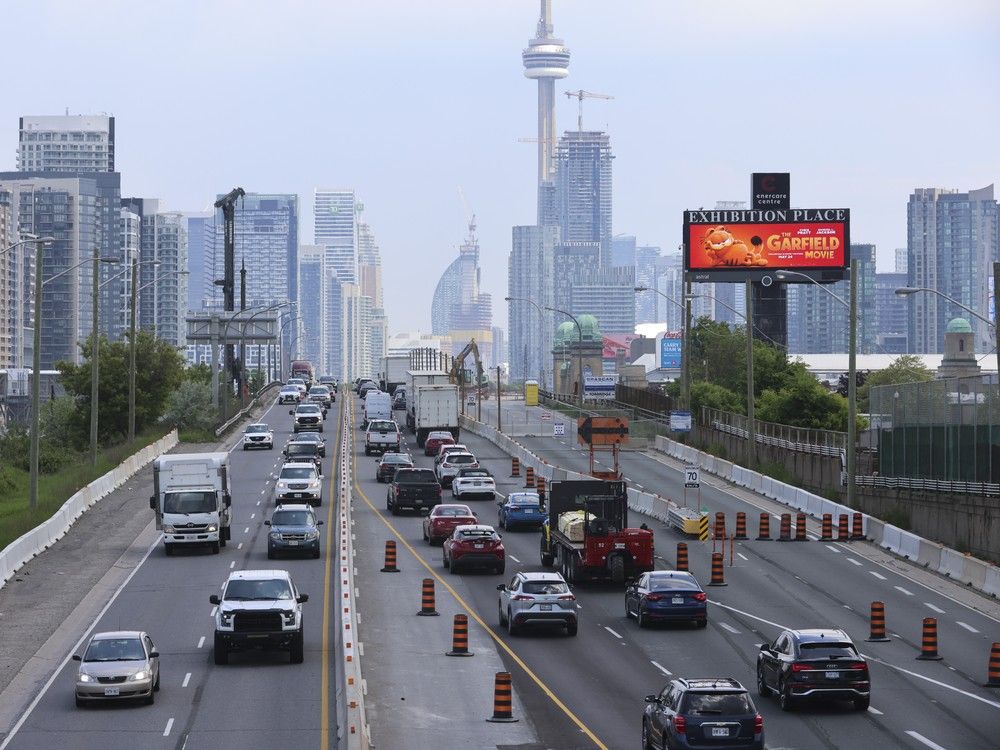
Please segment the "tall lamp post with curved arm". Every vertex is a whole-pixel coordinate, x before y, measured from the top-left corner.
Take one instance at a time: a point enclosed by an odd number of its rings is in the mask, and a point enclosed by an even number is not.
[[[283,335],[287,326],[292,323],[302,319],[301,315],[296,315],[283,322],[279,330],[278,337],[278,342],[283,341]],[[284,366],[283,368],[284,361],[283,352],[281,357],[275,357],[278,365],[278,380],[283,380]]]
[[[847,465],[847,475],[848,505],[854,509],[856,497],[856,448],[857,432],[856,415],[857,411],[856,376],[857,324],[857,303],[858,259],[852,259],[850,266],[850,303],[844,300],[808,275],[800,272],[787,270],[778,270],[775,275],[780,281],[789,276],[801,277],[818,286],[839,303],[849,309],[849,359],[848,386]]]
[[[242,381],[241,384],[241,402],[245,408],[246,394],[248,390],[246,386],[248,375],[246,351],[246,329],[248,324],[256,317],[266,312],[273,311],[290,304],[289,300],[271,305],[255,312],[246,319],[242,321],[241,330],[241,342],[240,346]]]
[[[521,302],[529,304],[534,307],[538,313],[539,319],[539,331],[544,330],[544,318],[541,307],[531,299],[527,298],[506,296],[504,299],[508,302]],[[540,360],[539,373],[539,381],[541,389],[545,391],[544,373],[545,375],[545,353],[542,353]],[[525,356],[525,377],[527,380],[527,359]]]

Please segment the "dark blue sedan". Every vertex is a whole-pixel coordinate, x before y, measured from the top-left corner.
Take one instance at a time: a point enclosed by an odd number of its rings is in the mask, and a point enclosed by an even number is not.
[[[625,605],[626,617],[635,617],[640,629],[653,622],[667,622],[672,621],[693,622],[699,627],[705,627],[707,623],[707,595],[693,575],[687,572],[677,571],[653,571],[640,576],[636,582],[628,586],[625,593]]]
[[[540,526],[547,519],[547,514],[543,508],[538,494],[534,492],[515,492],[498,501],[498,526],[505,529],[510,529],[516,526]]]

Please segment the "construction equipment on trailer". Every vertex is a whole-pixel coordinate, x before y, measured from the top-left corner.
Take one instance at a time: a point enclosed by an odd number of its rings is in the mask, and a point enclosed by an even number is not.
[[[627,486],[623,481],[594,480],[556,480],[549,484],[548,512],[540,542],[540,558],[542,566],[558,568],[570,583],[585,580],[610,580],[618,584],[654,568],[654,541],[652,531],[644,528],[628,528]]]
[[[578,443],[589,447],[590,466],[589,473],[596,478],[613,481],[622,479],[619,469],[619,453],[621,444],[628,442],[629,434],[629,420],[621,417],[590,417],[578,417]],[[612,471],[600,471],[595,468],[597,450],[609,451],[611,455],[611,460],[608,465],[612,466]]]

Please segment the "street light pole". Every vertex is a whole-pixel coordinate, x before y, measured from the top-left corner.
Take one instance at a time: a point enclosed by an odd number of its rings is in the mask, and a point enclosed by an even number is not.
[[[96,244],[93,249],[92,262],[92,312],[91,381],[90,428],[90,456],[91,466],[96,466],[97,460],[98,425],[99,375],[99,292],[98,275],[99,262],[98,249]]]
[[[547,307],[544,309],[563,314],[571,318],[576,326],[578,333],[579,348],[577,357],[578,361],[578,392],[580,405],[582,410],[584,392],[583,369],[582,355],[583,353],[582,346],[583,342],[582,335],[582,328],[577,318],[567,311],[551,307]]]
[[[30,476],[29,499],[29,508],[34,511],[37,507],[38,489],[39,434],[40,386],[40,360],[41,334],[43,254],[43,241],[39,239],[36,243],[33,336],[32,397],[32,413],[29,470]]]
[[[533,306],[538,313],[539,319],[539,329],[540,335],[545,329],[544,320],[541,307],[532,300],[527,298],[512,297],[507,296],[504,301],[510,302],[513,301],[524,302]],[[545,369],[545,360],[547,355],[544,353],[540,356],[539,373],[538,379],[542,391],[546,390],[544,377]],[[527,379],[528,366],[527,355],[527,344],[525,344],[524,362],[525,378]],[[553,384],[553,391],[556,389]]]
[[[129,353],[129,380],[128,403],[128,439],[131,443],[135,438],[136,414],[136,356],[137,344],[136,339],[137,331],[136,326],[138,290],[138,258],[134,255],[131,262],[130,322]]]
[[[749,464],[751,469],[756,466],[757,461],[756,440],[755,408],[754,368],[752,323],[753,319],[753,304],[752,281],[748,278],[745,282],[745,290],[747,354],[747,426],[749,446]]]
[[[684,322],[682,341],[682,387],[681,400],[686,409],[691,410],[690,393],[690,353],[691,309],[691,297],[692,287],[690,281],[685,281]]]

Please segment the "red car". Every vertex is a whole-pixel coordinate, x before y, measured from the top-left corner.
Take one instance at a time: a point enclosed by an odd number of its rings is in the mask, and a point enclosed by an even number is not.
[[[431,431],[426,438],[424,445],[424,451],[426,456],[436,456],[442,445],[451,444],[455,444],[455,440],[451,433],[446,431]]]
[[[430,513],[423,521],[423,538],[431,544],[441,543],[451,535],[457,526],[464,525],[476,524],[478,520],[476,514],[472,512],[469,506],[461,504],[442,504],[434,507]]]
[[[443,544],[443,566],[456,574],[459,568],[484,567],[492,569],[496,574],[503,574],[505,569],[505,550],[500,537],[490,525],[461,525],[456,528]]]

